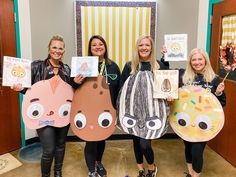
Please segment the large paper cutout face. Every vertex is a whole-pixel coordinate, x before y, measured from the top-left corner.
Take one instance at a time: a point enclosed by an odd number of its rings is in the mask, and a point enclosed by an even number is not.
[[[124,85],[120,91],[118,98],[118,106],[117,110],[118,120],[118,127],[125,132],[142,138],[149,139],[153,139],[161,137],[167,131],[168,125],[169,107],[165,99],[153,99],[153,74],[149,71],[139,71],[138,73],[133,75],[129,76]]]
[[[172,105],[171,110],[170,120],[170,124],[176,134],[180,136],[183,139],[190,142],[197,142],[208,141],[216,136],[220,131],[223,127],[224,123],[224,114],[223,109],[220,103],[216,97],[211,93],[205,89],[199,86],[185,86],[179,89],[179,99],[175,100]]]
[[[31,129],[38,129],[48,125],[56,127],[63,127],[69,124],[69,119],[72,99],[74,93],[72,87],[61,79],[59,76],[55,76],[50,79],[37,82],[33,84],[31,88],[27,90],[26,94],[24,95],[23,104],[23,119],[26,126]]]
[[[105,79],[103,76],[99,76],[96,78],[86,78],[85,82],[76,90],[73,99],[72,107],[71,112],[71,119],[70,117],[72,131],[80,138],[87,141],[98,141],[103,140],[107,138],[114,132],[115,128],[116,118],[116,114],[115,110],[112,105],[110,95],[109,88],[105,81]]]

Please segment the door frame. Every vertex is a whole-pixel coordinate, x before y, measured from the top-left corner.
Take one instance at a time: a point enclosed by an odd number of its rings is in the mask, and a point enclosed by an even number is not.
[[[16,40],[16,54],[18,58],[21,58],[21,54],[20,39],[20,34],[19,17],[18,4],[18,0],[14,0],[14,6],[15,20],[15,24]],[[20,92],[19,94],[20,108],[20,122],[21,126],[20,124],[21,130],[21,143],[22,147],[25,147],[26,146],[25,133],[25,126],[23,122],[22,111],[22,104],[23,96]]]
[[[236,88],[236,82],[227,78],[225,81],[226,86],[225,89],[226,94],[230,95],[230,97],[227,97],[227,104],[224,108],[225,118],[225,123],[223,128],[219,134],[212,140],[208,144],[211,148],[219,154],[226,160],[230,163],[236,168],[236,155],[235,151],[232,151],[236,148],[235,137],[235,128],[232,126],[236,123],[235,114],[235,110],[232,103],[236,95],[234,91]],[[221,18],[226,15],[235,14],[236,10],[235,6],[231,6],[236,0],[211,0],[209,7],[208,27],[207,50],[209,52],[213,69],[218,73],[219,69],[219,52],[221,29]],[[214,40],[213,44],[210,42]],[[213,52],[210,54],[210,50]]]
[[[212,19],[213,9],[213,5],[220,2],[222,2],[225,0],[211,0],[209,1],[208,16],[208,23],[207,27],[208,25],[207,34],[206,49],[206,50],[210,56],[211,39],[212,27]]]

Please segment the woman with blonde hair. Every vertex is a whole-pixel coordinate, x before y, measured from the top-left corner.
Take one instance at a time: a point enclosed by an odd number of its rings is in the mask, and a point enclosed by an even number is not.
[[[168,69],[168,66],[164,65],[166,64],[159,61],[155,59],[155,46],[153,40],[150,36],[140,36],[136,43],[136,49],[134,53],[134,56],[131,61],[126,63],[122,72],[121,79],[121,85],[123,85],[127,78],[132,74],[134,74],[140,71],[149,71],[153,72],[154,70],[161,69]],[[133,146],[137,165],[139,172],[138,177],[155,177],[157,172],[157,168],[155,164],[154,163],[154,153],[151,144],[151,140],[149,139],[145,139],[137,136],[133,136]],[[144,156],[148,164],[148,170],[146,174],[143,162],[143,156]]]
[[[194,48],[190,53],[188,58],[187,63],[186,69],[183,75],[183,77],[180,77],[180,86],[185,85],[197,85],[201,86],[206,89],[207,89],[217,97],[223,107],[226,103],[226,97],[224,91],[224,85],[220,80],[218,76],[214,72],[210,63],[210,60],[208,55],[204,49]],[[185,157],[186,159],[188,172],[186,177],[199,177],[202,170],[203,164],[203,154],[205,146],[207,142],[190,142],[183,140],[185,145]]]

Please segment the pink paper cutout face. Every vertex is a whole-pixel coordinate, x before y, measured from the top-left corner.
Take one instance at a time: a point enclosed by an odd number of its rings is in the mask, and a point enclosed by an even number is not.
[[[69,119],[71,107],[71,104],[74,92],[71,86],[65,82],[58,76],[54,76],[54,77],[48,80],[43,80],[33,84],[31,88],[27,90],[26,94],[24,95],[23,104],[22,108],[23,120],[27,128],[32,129],[38,129],[46,126],[63,127],[69,124]]]
[[[71,111],[71,115],[70,119],[72,131],[80,138],[87,141],[98,141],[103,140],[109,137],[114,131],[116,127],[115,125],[116,119],[116,114],[115,110],[112,105],[108,86],[105,82],[105,78],[102,76],[98,76],[98,78],[86,78],[85,82],[76,90],[73,99]]]

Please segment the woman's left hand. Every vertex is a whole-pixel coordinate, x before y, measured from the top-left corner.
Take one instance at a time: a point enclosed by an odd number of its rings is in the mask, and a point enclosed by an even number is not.
[[[224,83],[223,82],[218,85],[215,93],[217,96],[222,94],[223,91],[225,87]]]

